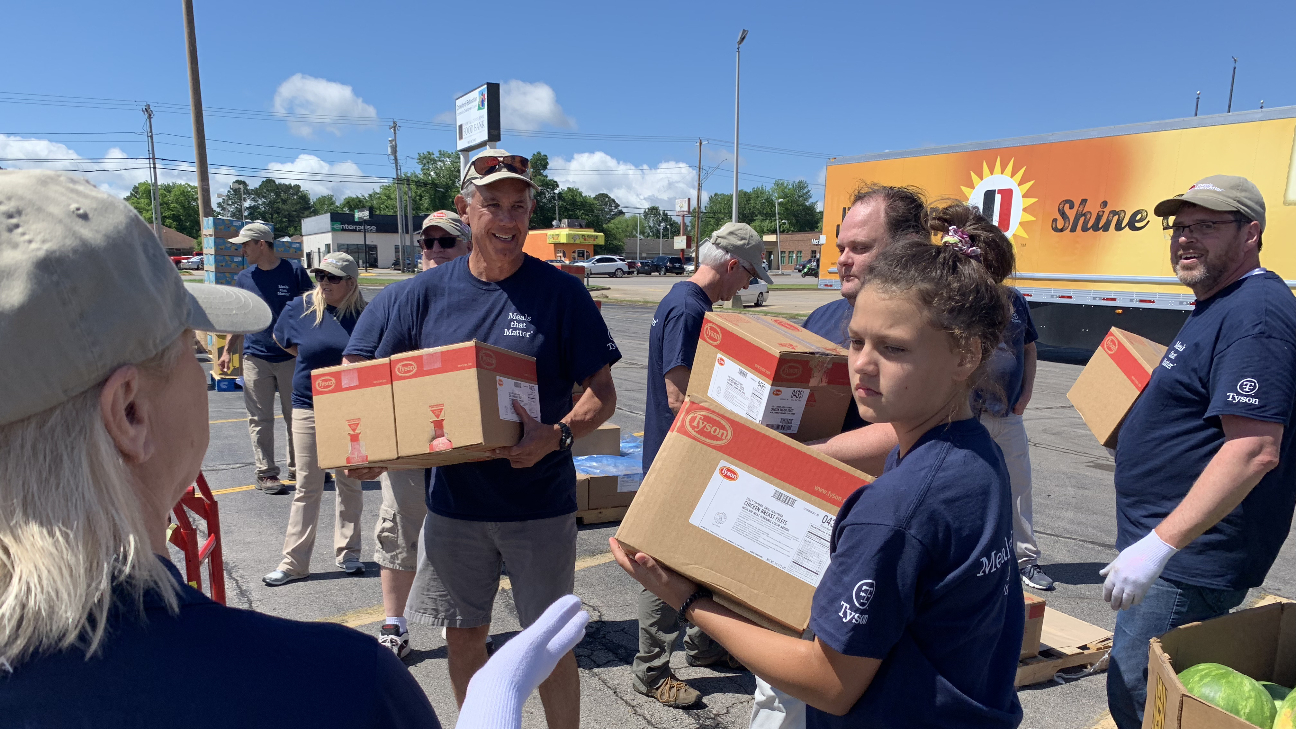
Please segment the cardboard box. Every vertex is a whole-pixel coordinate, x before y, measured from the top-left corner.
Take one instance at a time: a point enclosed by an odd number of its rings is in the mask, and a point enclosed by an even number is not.
[[[707,398],[730,410],[802,442],[840,434],[847,406],[854,406],[847,369],[846,351],[834,344],[784,319],[735,313],[708,313],[703,324],[691,374],[687,395]]]
[[[620,455],[620,448],[621,430],[618,426],[605,422],[594,431],[573,441],[571,452],[574,457],[593,455]]]
[[[246,256],[238,255],[204,254],[204,271],[214,271],[220,273],[232,273],[236,274],[244,270],[247,266]]]
[[[217,217],[202,218],[202,236],[226,239],[230,239],[236,237],[244,226],[251,222],[260,222],[269,227],[273,235],[274,225],[263,221],[247,221]]]
[[[1162,729],[1254,729],[1253,725],[1229,714],[1187,693],[1176,674],[1196,664],[1211,662],[1223,664],[1255,679],[1290,686],[1296,682],[1296,603],[1281,602],[1232,613],[1212,620],[1184,625],[1150,641],[1147,699],[1144,726]]]
[[[274,240],[274,248],[275,254],[281,258],[300,259],[304,258],[302,242],[288,239]]]
[[[521,435],[521,421],[510,403],[517,399],[532,417],[541,419],[535,363],[534,358],[473,340],[469,342],[400,354],[391,358],[392,386],[397,437],[397,453],[400,458],[415,457],[428,467],[485,459],[482,452],[495,448],[516,445]]]
[[[1022,648],[1019,661],[1039,655],[1046,608],[1046,600],[1030,593],[1024,593],[1025,605],[1025,621]]]
[[[202,236],[202,245],[204,255],[230,255],[243,256],[243,250],[241,246],[230,242],[229,239],[209,236]]]
[[[234,285],[236,280],[237,272],[220,272],[209,270],[204,270],[204,282],[209,284],[228,285]]]
[[[356,364],[322,368],[311,371],[311,383],[316,425],[316,444],[318,461],[321,468],[344,468],[365,465],[382,465],[397,459],[397,438],[394,413],[390,359],[384,358]]]
[[[872,477],[816,452],[773,430],[754,423],[701,396],[688,395],[615,537],[633,551],[644,551],[684,575],[711,588],[718,601],[761,624],[784,633],[800,635],[808,625],[813,594],[829,561],[828,545],[836,515],[845,499]]]
[[[236,378],[242,376],[241,365],[241,351],[231,351],[230,368],[227,372],[219,372],[216,368],[216,362],[223,356],[229,340],[229,335],[200,332],[196,332],[196,336],[202,344],[212,363],[212,376],[219,377]]]
[[[1116,448],[1118,430],[1130,409],[1150,380],[1151,374],[1167,351],[1166,347],[1138,335],[1113,327],[1066,395],[1103,447]]]
[[[642,479],[642,474],[629,474],[621,476],[592,476],[578,473],[577,478],[578,500],[578,511],[594,510],[629,506],[633,502]]]

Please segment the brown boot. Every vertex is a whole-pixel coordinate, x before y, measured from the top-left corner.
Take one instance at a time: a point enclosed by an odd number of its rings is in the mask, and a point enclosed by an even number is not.
[[[640,692],[653,697],[663,705],[674,708],[686,708],[697,704],[701,699],[701,694],[695,689],[672,675],[668,674],[666,678],[650,693]]]

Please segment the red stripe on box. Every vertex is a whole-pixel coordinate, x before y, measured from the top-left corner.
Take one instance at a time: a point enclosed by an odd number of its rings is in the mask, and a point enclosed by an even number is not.
[[[313,372],[311,377],[312,395],[317,396],[331,394],[344,391],[352,391],[375,387],[391,385],[391,373],[389,363],[384,361],[377,363],[366,363],[343,369],[337,369],[321,373]]]
[[[701,338],[720,352],[735,360],[744,367],[769,380],[774,380],[779,358],[747,340],[737,333],[712,321],[704,321]],[[809,381],[809,372],[807,367],[805,373],[805,382]],[[780,381],[796,382],[788,378],[779,377]]]
[[[510,378],[533,383],[537,382],[535,362],[528,357],[507,351],[488,348],[474,342],[449,347],[430,352],[425,351],[393,356],[391,365],[392,377],[396,380],[404,380],[477,368],[485,369]]]
[[[1109,333],[1102,344],[1102,348],[1109,356],[1119,369],[1140,392],[1146,387],[1150,379],[1150,374],[1137,359],[1129,348],[1113,333]]]
[[[743,421],[688,399],[673,423],[671,430],[700,443],[728,458],[763,472],[803,492],[838,506],[864,483],[858,475],[835,467],[782,442],[764,427],[748,425]]]
[[[1027,603],[1027,613],[1026,618],[1029,620],[1043,618],[1046,610],[1046,604],[1043,602]]]

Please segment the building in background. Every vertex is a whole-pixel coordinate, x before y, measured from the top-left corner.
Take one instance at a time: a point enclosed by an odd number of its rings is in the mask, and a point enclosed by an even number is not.
[[[308,269],[329,252],[343,252],[353,257],[364,268],[390,268],[397,259],[401,242],[397,227],[398,215],[371,215],[367,221],[357,222],[353,213],[329,213],[303,219],[301,239],[305,265]],[[419,252],[416,234],[411,247],[407,242],[405,256],[411,263],[418,260]],[[414,214],[410,229],[417,233],[426,214]]]
[[[195,243],[195,239],[166,226],[161,226],[161,243],[169,256],[194,255],[200,249]]]
[[[817,244],[822,234],[816,231],[808,232],[782,233],[780,237],[772,234],[763,236],[766,254],[767,268],[771,271],[783,270],[788,271],[794,270],[796,265],[817,255],[821,246]]]
[[[604,234],[595,232],[592,228],[585,227],[585,220],[559,220],[560,226],[556,228],[529,231],[524,243],[524,252],[536,258],[546,261],[560,260],[572,262],[585,260],[595,255],[595,247],[604,245]]]

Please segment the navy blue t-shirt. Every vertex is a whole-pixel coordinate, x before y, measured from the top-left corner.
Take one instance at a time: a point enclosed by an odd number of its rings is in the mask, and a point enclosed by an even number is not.
[[[275,326],[274,335],[276,340],[285,347],[297,347],[298,351],[293,380],[292,403],[294,408],[313,409],[311,374],[312,370],[342,364],[342,356],[359,315],[354,313],[338,318],[336,307],[327,306],[323,319],[317,326],[315,315],[307,310],[312,293],[290,301],[284,309]]]
[[[870,687],[845,716],[835,717],[811,707],[807,709],[807,727],[1016,727],[1023,717],[1014,684],[1023,635],[1024,603],[1013,545],[1011,491],[1002,452],[979,421],[967,419],[936,427],[924,434],[902,460],[894,448],[880,478],[850,495],[839,511],[832,535],[830,563],[814,595],[810,626],[819,639],[841,654],[882,660]]]
[[[168,562],[167,567],[181,587],[179,614],[171,615],[157,595],[146,596],[144,618],[114,607],[101,651],[88,661],[80,648],[36,656],[18,665],[12,675],[0,670],[0,725],[29,728],[94,727],[104,729],[144,729],[258,727],[297,729],[406,727],[410,729],[439,729],[440,725],[421,687],[402,663],[372,637],[337,624],[299,622],[217,604],[184,583],[178,571]],[[284,681],[292,678],[291,700],[286,700]]]
[[[351,338],[345,354],[358,356],[368,359],[374,359],[376,351],[387,328],[391,309],[400,294],[417,277],[413,277],[387,286],[380,291],[362,312],[351,333]]]
[[[582,280],[528,255],[517,272],[501,282],[483,282],[471,274],[467,255],[418,275],[393,304],[387,329],[375,355],[380,358],[404,352],[477,340],[535,358],[542,423],[556,424],[572,409],[572,388],[622,357]],[[514,521],[550,518],[576,511],[575,474],[571,453],[554,451],[528,469],[513,469],[507,460],[500,459],[438,467],[429,486],[428,506],[435,514],[451,518],[479,521]]]
[[[802,326],[807,330],[842,347],[850,349],[850,338],[848,330],[849,322],[853,314],[853,304],[844,298],[840,298],[813,311]],[[857,407],[853,401],[847,408],[841,432],[854,430],[869,424],[860,415]]]
[[[1240,279],[1206,301],[1198,302],[1121,427],[1117,446],[1115,478],[1118,531],[1117,548],[1122,550],[1145,536],[1178,506],[1225,440],[1220,415],[1232,415],[1284,425],[1279,464],[1265,475],[1237,508],[1169,560],[1163,573],[1165,577],[1208,588],[1235,590],[1260,586],[1288,534],[1296,501],[1296,468],[1292,448],[1292,415],[1296,382],[1296,299],[1280,277],[1268,271]]]
[[[670,409],[664,378],[665,373],[680,365],[692,369],[704,316],[712,310],[712,301],[703,289],[695,283],[686,280],[676,283],[661,301],[654,314],[649,333],[649,351],[647,367],[647,384],[643,447],[643,471],[647,473],[674,419],[674,415]]]
[[[263,331],[244,335],[243,355],[252,356],[272,362],[283,362],[293,358],[274,341],[273,334],[275,325],[282,311],[289,301],[312,290],[314,285],[309,275],[295,259],[281,259],[278,266],[270,270],[263,270],[258,266],[252,266],[238,273],[235,282],[236,286],[256,294],[268,304],[272,314],[271,324]]]
[[[1024,346],[1038,340],[1038,335],[1030,314],[1029,306],[1022,294],[1015,288],[1009,287],[1012,315],[1001,341],[987,363],[986,380],[998,385],[999,393],[992,389],[974,394],[974,411],[977,405],[995,416],[1004,416],[1015,408],[1023,390],[1024,363]]]

